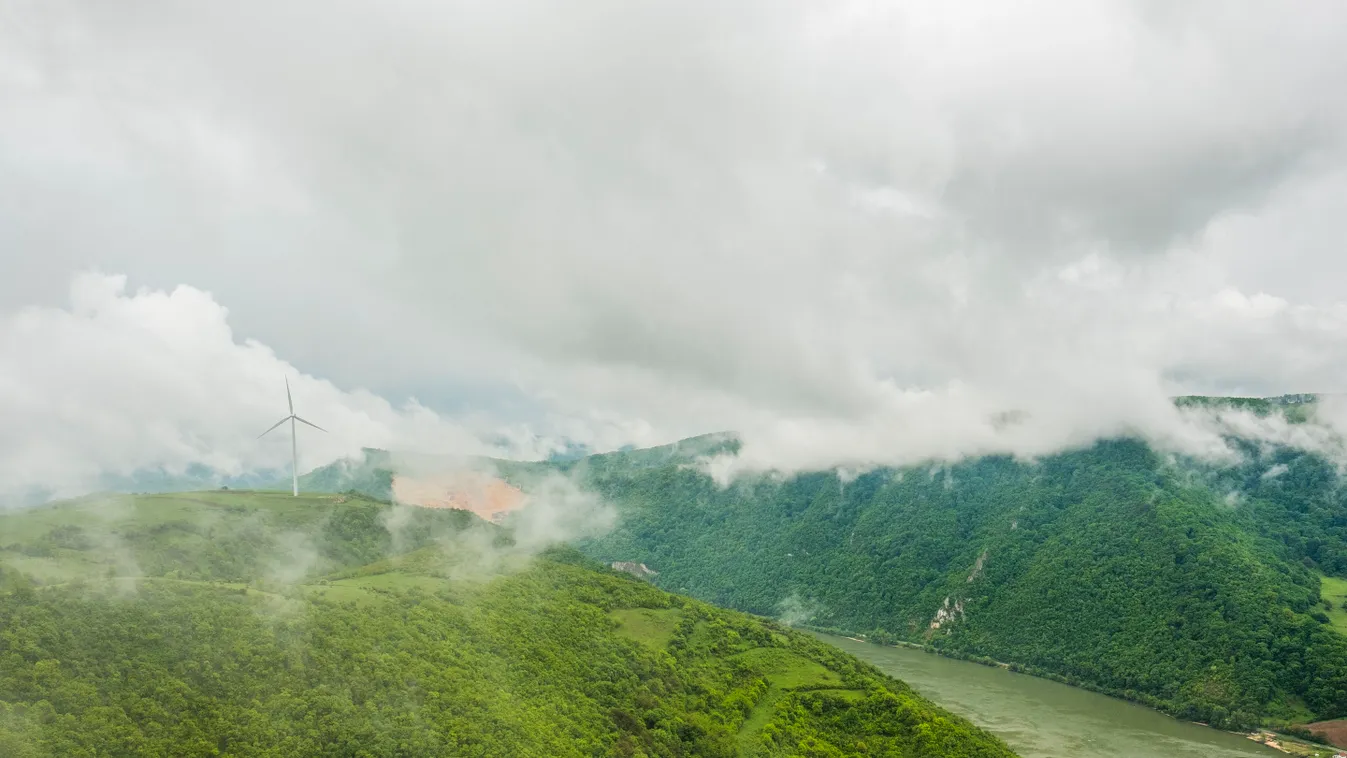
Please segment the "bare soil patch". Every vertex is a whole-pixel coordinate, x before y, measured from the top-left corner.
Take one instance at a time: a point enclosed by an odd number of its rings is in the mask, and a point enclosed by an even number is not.
[[[1327,721],[1317,722],[1308,724],[1307,728],[1316,734],[1322,736],[1336,747],[1347,747],[1347,718]]]
[[[399,502],[430,508],[452,508],[470,511],[482,518],[494,522],[499,522],[506,514],[523,506],[525,498],[522,491],[498,478],[482,473],[469,471],[425,476],[413,476],[394,475],[392,486],[394,499]]]

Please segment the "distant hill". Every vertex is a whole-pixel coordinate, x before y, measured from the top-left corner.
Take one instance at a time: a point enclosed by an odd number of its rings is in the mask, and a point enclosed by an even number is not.
[[[98,491],[154,493],[190,491],[221,488],[242,489],[260,488],[278,479],[280,473],[274,470],[261,470],[232,474],[198,463],[194,463],[177,470],[172,470],[161,467],[141,468],[127,475],[106,474],[99,480]]]
[[[438,456],[364,448],[359,459],[343,459],[315,469],[300,477],[301,490],[315,492],[340,492],[354,490],[378,499],[392,499],[392,478],[398,474],[410,476],[460,471],[479,471],[493,473],[514,484],[525,485],[554,472],[570,473],[615,468],[626,470],[696,462],[700,459],[723,453],[733,454],[738,451],[740,443],[736,435],[727,431],[697,436],[657,447],[638,449],[627,447],[617,451],[597,454],[577,454],[578,446],[572,446],[567,453],[553,456],[545,461],[519,461],[473,456]],[[290,483],[276,478],[270,488],[287,489]]]
[[[1182,396],[1175,399],[1175,404],[1181,408],[1233,409],[1249,411],[1261,417],[1265,417],[1274,413],[1282,413],[1290,422],[1303,423],[1311,417],[1322,396],[1315,394],[1289,394],[1280,396],[1262,398],[1251,397]]]
[[[651,448],[631,449],[592,455],[556,466],[559,470],[588,473],[609,470],[622,470],[627,471],[693,463],[701,459],[723,454],[736,454],[742,445],[737,435],[729,431],[702,435]]]
[[[255,489],[278,488],[277,483],[286,478],[288,488],[288,475],[275,470],[266,469],[232,474],[200,463],[193,463],[182,467],[153,466],[140,468],[128,473],[103,473],[91,482],[86,483],[85,491],[117,493],[157,493],[215,489],[223,487],[233,489]],[[0,509],[12,507],[28,507],[49,502],[58,498],[58,493],[48,488],[35,488],[21,493],[0,491]]]
[[[241,756],[798,756],[1012,756],[999,741],[842,652],[771,622],[669,594],[559,547],[534,557],[515,544],[511,533],[460,511],[395,506],[359,496],[215,491],[162,495],[86,498],[0,515],[0,755],[15,758],[90,755]]]
[[[364,448],[360,459],[343,459],[315,469],[299,477],[300,488],[305,492],[323,492],[332,493],[354,491],[379,500],[392,500],[392,458],[388,451],[370,448]],[[278,480],[271,485],[270,489],[285,489],[289,484]]]
[[[554,475],[585,476],[612,469],[625,471],[693,463],[705,457],[738,451],[739,440],[730,432],[704,435],[653,448],[639,449],[627,448],[614,452],[573,457],[565,455],[534,462],[466,456],[436,456],[366,448],[359,459],[342,459],[300,476],[301,491],[324,493],[356,492],[378,500],[393,500],[428,505],[480,498],[480,491],[493,480],[518,488],[528,489],[544,478]],[[277,480],[270,485],[271,489],[287,489],[290,483]],[[484,516],[488,509],[459,504]]]

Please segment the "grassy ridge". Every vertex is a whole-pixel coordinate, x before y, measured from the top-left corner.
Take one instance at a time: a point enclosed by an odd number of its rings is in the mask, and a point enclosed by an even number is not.
[[[552,550],[536,561],[515,560],[508,534],[459,512],[407,509],[354,497],[279,497],[266,493],[198,493],[175,496],[71,503],[0,517],[5,587],[0,593],[0,755],[13,756],[422,756],[1011,756],[1006,746],[848,655],[768,621],[667,594],[637,579],[599,567],[571,550]]]
[[[306,494],[296,498],[281,492],[212,491],[175,494],[94,496],[23,511],[0,514],[0,562],[48,583],[82,577],[143,575],[208,580],[249,581],[268,578],[293,580],[375,560],[397,550],[412,550],[473,527],[475,519],[462,511],[401,508],[394,513],[386,504],[358,495]]]

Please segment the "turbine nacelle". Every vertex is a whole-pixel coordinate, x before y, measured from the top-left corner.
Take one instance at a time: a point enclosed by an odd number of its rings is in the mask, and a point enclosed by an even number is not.
[[[293,420],[310,426],[321,431],[326,432],[329,431],[296,415],[291,415],[283,418],[265,432],[258,436],[258,440],[263,437],[283,424],[287,421]]]

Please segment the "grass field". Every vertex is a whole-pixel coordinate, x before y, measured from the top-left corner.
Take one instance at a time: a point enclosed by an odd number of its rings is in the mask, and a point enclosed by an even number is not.
[[[319,570],[291,581],[278,581],[272,568],[294,560],[293,552],[312,552],[314,538],[334,520],[335,508],[376,506],[368,500],[339,495],[237,490],[165,494],[92,496],[0,515],[0,565],[40,581],[40,587],[60,587],[75,581],[113,581],[133,587],[140,583],[173,583],[239,591],[285,603],[296,602],[274,591],[284,585],[308,597],[365,605],[382,601],[382,592],[443,591],[450,585],[445,579],[420,573],[423,551],[384,559],[371,565],[340,569],[325,577]],[[263,570],[250,573],[247,566],[230,568],[229,557],[259,564]],[[222,548],[227,554],[222,562],[196,560]],[[278,534],[289,539],[279,545],[258,543],[264,537],[274,540]],[[208,576],[185,579],[195,563]],[[222,579],[221,574],[242,574],[238,581]],[[157,571],[177,561],[169,571]]]
[[[798,691],[817,691],[845,697],[849,700],[861,700],[865,694],[859,691],[847,689],[839,676],[816,662],[784,650],[765,648],[758,648],[735,656],[735,659],[763,672],[768,683],[768,690],[755,705],[739,729],[738,738],[741,754],[747,756],[759,754],[759,735],[770,720],[780,700],[788,694]]]
[[[95,495],[0,515],[0,565],[33,578],[45,586],[58,586],[79,580],[118,580],[122,582],[179,582],[277,596],[276,590],[284,585],[312,597],[361,603],[377,602],[381,591],[446,591],[447,581],[431,575],[426,550],[397,554],[386,520],[391,506],[353,495],[301,494],[297,498],[287,491],[213,490],[190,493],[130,495]],[[464,513],[417,511],[423,525],[452,533],[476,521]],[[454,561],[441,556],[434,567]],[[365,551],[351,551],[352,544],[365,545]]]
[[[330,582],[328,588],[348,588],[364,590],[406,591],[415,588],[433,592],[446,588],[446,580],[438,577],[395,572],[340,579]]]
[[[247,582],[266,580],[300,583],[434,543],[446,534],[456,534],[482,523],[462,511],[417,509],[403,510],[358,496],[260,491],[213,491],[170,494],[93,496],[0,514],[0,564],[48,585],[82,579],[136,576],[161,576],[172,579]]]
[[[657,650],[664,650],[672,637],[682,614],[679,609],[658,609],[634,608],[613,610],[610,614],[619,624],[619,631],[625,635]]]
[[[1321,576],[1321,597],[1331,602],[1331,608],[1327,610],[1327,614],[1333,627],[1341,633],[1347,634],[1347,611],[1344,607],[1344,603],[1347,603],[1347,579],[1325,576]]]
[[[312,523],[323,515],[314,506],[345,502],[346,496],[327,494],[302,494],[296,497],[287,492],[263,491],[205,491],[173,494],[128,495],[115,494],[93,495],[34,508],[0,514],[0,543],[9,544],[37,539],[52,529],[63,526],[124,528],[129,529],[144,528],[183,520],[194,521],[222,511],[234,512],[263,511],[278,524],[295,526]]]
[[[842,680],[834,673],[817,663],[787,651],[767,648],[758,648],[739,655],[736,659],[765,672],[771,684],[786,690],[841,688],[843,684]]]
[[[473,595],[473,583],[451,582],[442,576],[472,574],[487,579],[491,571],[475,571],[481,551],[490,551],[490,539],[473,539],[451,552],[417,547],[486,523],[460,511],[420,509],[393,514],[394,507],[359,496],[324,494],[293,494],[282,491],[221,490],[167,494],[91,496],[0,514],[0,567],[37,581],[39,586],[58,587],[77,581],[114,581],[132,588],[138,583],[175,583],[241,591],[289,602],[299,597],[365,604],[380,602],[385,593],[418,590],[463,598]],[[396,537],[391,533],[403,522],[407,533]]]

